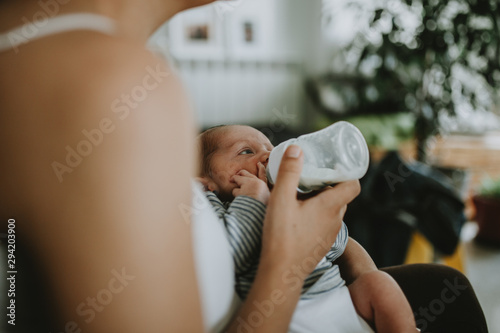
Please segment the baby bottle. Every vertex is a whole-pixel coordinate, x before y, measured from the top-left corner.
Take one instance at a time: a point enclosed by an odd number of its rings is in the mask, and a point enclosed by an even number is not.
[[[280,144],[273,149],[270,155],[266,171],[269,182],[274,185],[277,176],[280,163],[283,155],[288,146],[293,144],[301,147],[304,155],[304,162],[299,184],[298,191],[304,193],[324,188],[325,187],[337,183],[361,178],[367,171],[369,163],[369,154],[366,142],[360,131],[353,125],[344,121],[339,121],[323,129],[313,133],[303,135],[293,139],[288,140]]]

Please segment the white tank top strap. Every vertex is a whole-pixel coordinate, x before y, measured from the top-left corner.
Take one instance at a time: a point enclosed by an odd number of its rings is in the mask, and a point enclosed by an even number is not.
[[[12,49],[17,51],[18,47],[22,45],[43,37],[60,33],[77,30],[88,30],[100,32],[109,35],[115,34],[116,28],[115,22],[111,18],[100,15],[88,13],[75,13],[71,14],[67,14],[27,23],[21,26],[12,29],[4,33],[0,34],[0,52]]]

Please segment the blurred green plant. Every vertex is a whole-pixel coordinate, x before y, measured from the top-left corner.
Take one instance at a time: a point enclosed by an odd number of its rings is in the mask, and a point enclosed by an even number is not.
[[[500,199],[500,178],[496,179],[488,178],[482,181],[481,185],[478,190],[478,194],[483,197],[491,198]]]
[[[397,113],[395,114],[373,115],[362,115],[346,118],[344,119],[357,127],[362,133],[369,147],[381,148],[387,150],[396,150],[400,147],[401,143],[414,139],[414,124],[415,120],[413,114],[409,113]],[[317,120],[317,128],[318,130],[331,124],[331,120],[326,117]]]
[[[353,37],[333,59],[333,67],[342,75],[357,78],[355,87],[359,101],[351,105],[364,107],[364,112],[373,112],[382,100],[390,99],[390,103],[383,103],[385,112],[410,111],[416,115],[415,133],[418,144],[418,159],[425,160],[426,140],[439,130],[439,114],[455,115],[460,109],[491,111],[500,83],[500,0],[495,0],[344,0],[325,8],[326,20],[334,21],[346,11],[350,10],[356,22]],[[323,0],[328,4],[336,0]]]

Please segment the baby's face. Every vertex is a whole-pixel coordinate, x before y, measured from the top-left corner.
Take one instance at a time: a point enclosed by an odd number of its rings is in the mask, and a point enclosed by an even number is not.
[[[230,126],[224,130],[220,137],[218,150],[214,153],[211,162],[211,179],[215,184],[215,189],[221,199],[229,200],[233,197],[232,194],[233,189],[237,187],[232,177],[242,170],[245,170],[257,176],[258,176],[258,161],[267,166],[268,158],[273,146],[266,136],[259,131],[251,127],[250,126]]]

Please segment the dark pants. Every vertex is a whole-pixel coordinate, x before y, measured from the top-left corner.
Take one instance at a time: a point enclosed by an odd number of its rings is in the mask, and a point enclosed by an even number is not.
[[[414,312],[417,326],[422,332],[431,333],[487,333],[488,331],[484,315],[474,291],[467,277],[455,269],[440,264],[413,264],[407,265],[395,266],[381,269],[393,277],[399,284],[406,296]]]

